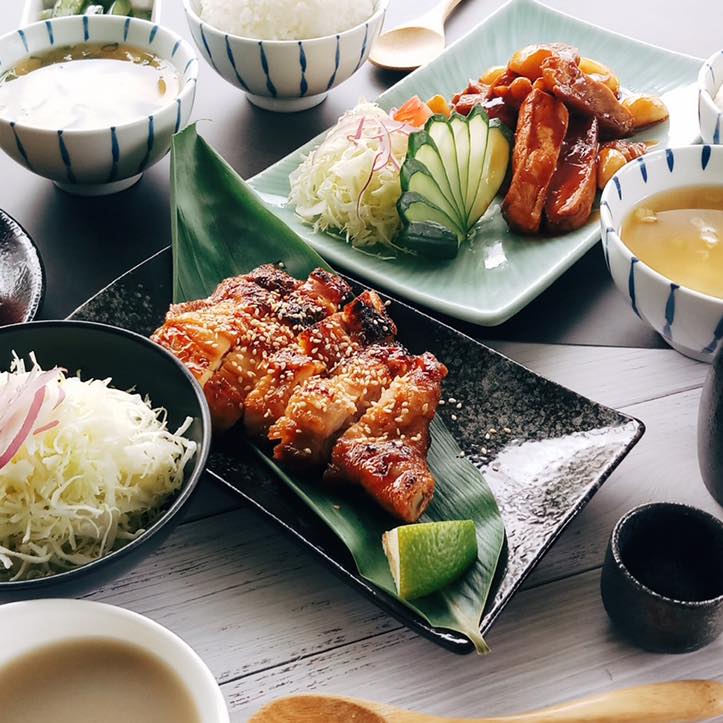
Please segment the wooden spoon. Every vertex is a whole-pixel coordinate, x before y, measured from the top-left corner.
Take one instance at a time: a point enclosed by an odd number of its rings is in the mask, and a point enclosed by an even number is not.
[[[282,698],[264,707],[250,719],[250,723],[490,723],[498,722],[515,723],[592,723],[652,722],[669,723],[707,720],[723,714],[723,683],[703,680],[688,680],[634,687],[606,693],[523,714],[505,717],[467,719],[442,717],[402,710],[389,705],[339,697],[307,695]]]
[[[369,58],[371,62],[382,68],[398,71],[409,71],[427,63],[437,57],[445,49],[445,37],[444,26],[446,19],[461,0],[441,0],[433,8],[409,23],[383,33],[373,45]]]

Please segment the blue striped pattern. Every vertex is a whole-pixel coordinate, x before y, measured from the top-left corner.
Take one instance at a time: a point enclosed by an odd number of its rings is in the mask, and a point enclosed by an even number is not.
[[[671,173],[673,172],[675,159],[673,150],[668,147],[665,151],[667,165]]]
[[[153,43],[158,31],[158,26],[154,25],[151,30],[149,36],[149,44]]]
[[[154,143],[154,116],[148,116],[148,125],[147,150],[144,158],[140,164],[137,173],[142,173],[149,162]]]
[[[719,321],[714,331],[713,340],[701,351],[711,353],[715,353],[719,343],[723,337],[723,316]]]
[[[210,62],[214,68],[218,73],[218,69],[214,60],[211,53],[210,49],[204,30],[204,25],[200,25],[200,30],[202,41],[204,47]]]
[[[639,259],[633,256],[631,259],[628,281],[628,289],[631,301],[632,308],[636,315],[640,316],[637,306],[636,300],[635,277],[635,266],[639,261]]]
[[[303,45],[303,41],[298,41],[299,51],[299,61],[301,69],[300,93],[302,97],[307,93],[308,89],[308,84],[305,76],[307,65],[307,60],[305,51]]]
[[[177,97],[176,101],[177,111],[175,124],[174,133],[178,133],[180,129],[181,121],[181,99]]]
[[[614,232],[613,228],[608,226],[605,230],[604,236],[602,239],[602,244],[604,259],[609,272],[610,271],[609,248],[608,249],[609,241],[609,235]]]
[[[358,61],[355,67],[354,72],[358,70],[362,63],[366,51],[368,40],[368,21],[365,25],[365,30],[362,44],[360,52]]]
[[[21,40],[26,51],[27,52],[29,52],[29,48],[27,38],[25,33],[24,30],[18,30],[18,34]]]
[[[177,52],[180,46],[181,42],[179,39],[174,45],[172,50],[171,57],[173,58]]]
[[[183,72],[184,76],[186,74],[193,62],[197,60],[194,56],[187,61],[187,62]]]
[[[110,172],[108,182],[113,182],[117,179],[118,171],[118,165],[120,156],[120,152],[116,129],[116,127],[111,127],[110,131],[111,133],[111,145],[112,163]]]
[[[721,140],[721,119],[723,114],[719,114],[716,120],[716,124],[713,135],[713,144],[720,144]]]
[[[670,285],[670,290],[665,309],[665,316],[666,322],[662,332],[663,335],[666,340],[670,341],[672,337],[672,326],[675,316],[675,292],[680,286],[672,282]]]
[[[10,124],[14,137],[17,149],[29,169],[33,171],[32,165],[29,160],[27,153],[18,135],[16,128],[16,123],[11,120]]]
[[[277,97],[277,90],[272,81],[270,76],[268,63],[262,40],[258,42],[260,54],[260,60],[263,71],[266,77],[266,86],[272,97]]]
[[[67,178],[70,183],[75,183],[76,179],[72,170],[71,159],[63,138],[63,131],[59,129],[58,134],[59,146],[61,157],[66,168]]]
[[[710,159],[711,153],[711,149],[710,145],[703,145],[701,153],[701,165],[703,170],[705,170],[707,166]]]
[[[54,35],[53,26],[50,20],[46,20],[45,23],[48,36],[51,46],[54,45]]]
[[[622,191],[620,182],[617,176],[613,176],[613,181],[616,188],[619,199],[622,200]]]
[[[337,33],[336,38],[335,63],[334,70],[328,82],[327,87],[327,91],[334,85],[336,78],[337,72],[339,68],[340,60],[340,37]]]
[[[638,158],[638,162],[641,174],[644,182],[647,183],[648,178],[647,169],[645,162],[642,156]]]
[[[225,40],[227,55],[234,72],[237,80],[239,84],[244,90],[249,90],[247,85],[241,76],[237,68],[235,60],[228,35],[226,35]]]
[[[89,18],[86,14],[82,17],[83,27],[83,31],[84,41],[88,41],[90,37],[89,28]]]
[[[125,43],[128,39],[131,19],[129,16],[125,21],[123,35],[124,41]]]

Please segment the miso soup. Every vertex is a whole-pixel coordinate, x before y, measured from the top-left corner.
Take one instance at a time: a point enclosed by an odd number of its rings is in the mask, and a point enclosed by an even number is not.
[[[101,638],[88,638],[47,645],[25,654],[0,668],[0,719],[4,723],[74,723],[97,721],[107,723],[201,723],[200,714],[190,693],[181,679],[163,660],[138,646],[117,640]]]
[[[103,44],[79,44],[56,49],[42,55],[28,57],[0,76],[0,117],[22,124],[45,129],[95,129],[121,125],[150,115],[175,99],[180,89],[180,76],[174,65],[153,54],[132,46],[116,43]]]
[[[723,185],[717,186],[690,186],[653,195],[647,198],[635,208],[623,222],[620,235],[623,242],[641,261],[676,284],[719,298],[723,298]]]

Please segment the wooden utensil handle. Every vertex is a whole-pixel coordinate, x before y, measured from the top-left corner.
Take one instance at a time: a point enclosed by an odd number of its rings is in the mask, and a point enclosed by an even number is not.
[[[425,18],[429,18],[431,20],[435,20],[443,24],[446,19],[451,13],[452,11],[462,0],[441,0],[428,11],[424,15]]]
[[[586,723],[654,722],[669,723],[706,720],[723,714],[723,683],[701,680],[689,680],[664,683],[623,689],[521,715],[489,719],[509,723]]]

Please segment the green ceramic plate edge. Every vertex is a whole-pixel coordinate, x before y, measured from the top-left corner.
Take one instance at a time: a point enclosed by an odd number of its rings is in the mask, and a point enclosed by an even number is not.
[[[289,187],[288,175],[323,137],[323,133],[248,181],[270,208],[330,262],[398,295],[455,318],[486,326],[498,325],[519,312],[600,240],[597,212],[582,229],[565,235],[532,240],[511,233],[493,204],[470,245],[464,246],[457,258],[449,262],[413,260],[386,260],[360,252],[338,238],[316,231],[299,221],[291,209],[284,206]],[[660,147],[693,143],[699,139],[696,111],[696,76],[702,60],[644,43],[580,20],[530,0],[511,0],[450,46],[435,61],[407,76],[376,99],[385,108],[395,107],[414,94],[425,98],[439,92],[450,95],[491,65],[504,63],[516,48],[535,42],[563,40],[576,44],[583,54],[609,64],[619,75],[623,86],[633,91],[662,95],[671,110],[671,121],[639,134],[640,138],[655,140]]]

